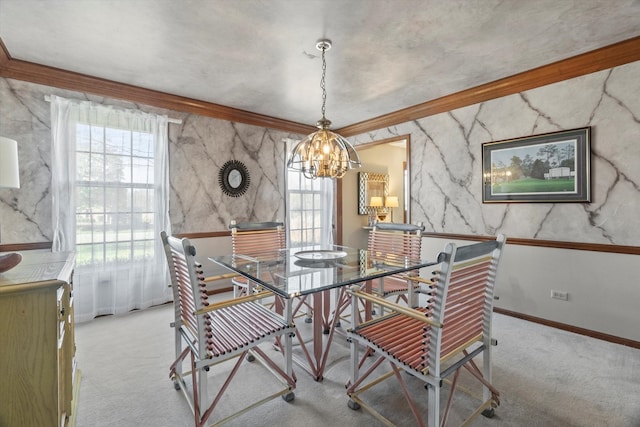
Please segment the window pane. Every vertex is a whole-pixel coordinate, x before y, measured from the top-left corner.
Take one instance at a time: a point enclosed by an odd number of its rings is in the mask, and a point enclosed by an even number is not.
[[[311,209],[314,207],[313,203],[314,199],[314,195],[311,193],[307,193],[303,195],[303,203],[305,208],[307,209]]]
[[[90,181],[90,170],[91,172],[90,163],[90,158],[91,160],[90,154],[86,153],[77,153],[76,158],[76,181]]]
[[[299,246],[299,245],[301,241],[301,231],[297,229],[291,228],[290,231],[290,238],[292,246]]]
[[[152,135],[148,133],[133,132],[132,135],[132,155],[137,156],[150,158],[154,158],[154,147]]]
[[[88,125],[82,124],[77,124],[76,129],[76,151],[83,151],[88,152],[90,149],[90,130]]]
[[[76,245],[76,265],[89,265],[96,262],[102,263],[104,254],[104,249],[102,244],[90,244],[86,245]]]
[[[105,208],[104,203],[104,187],[96,187],[93,186],[84,188],[89,192],[90,198],[89,197],[90,202],[89,211],[93,213],[103,213]]]
[[[154,251],[154,244],[153,240],[139,240],[134,242],[133,256],[131,257],[134,259],[142,259],[149,258],[153,257]]]
[[[105,187],[106,207],[106,212],[112,213],[131,210],[131,201],[130,190],[126,188],[112,187]]]
[[[90,242],[103,242],[105,237],[104,234],[105,214],[92,214],[88,216],[90,221],[87,228],[87,232],[90,236]]]
[[[90,151],[94,153],[104,153],[104,128],[96,126],[92,126],[90,129],[90,137],[91,139],[90,146],[91,144]]]
[[[91,154],[88,164],[88,176],[90,181],[98,182],[102,182],[104,179],[104,175],[105,159],[104,155],[95,154]]]
[[[92,249],[91,245],[86,245],[76,244],[76,265],[86,265],[90,263],[92,258]]]
[[[105,152],[113,154],[130,156],[131,150],[130,131],[117,129],[107,128],[105,131],[106,137]]]
[[[106,157],[107,164],[105,167],[105,182],[114,182],[131,183],[131,157],[108,155]]]
[[[106,263],[115,262],[117,258],[117,254],[118,244],[116,243],[108,243],[104,245],[104,262]]]
[[[128,242],[122,242],[117,244],[117,248],[116,259],[120,262],[124,262],[128,261],[131,257],[132,253],[131,252],[131,241],[126,241]]]
[[[290,193],[289,196],[289,210],[292,211],[297,211],[301,209],[302,204],[301,200],[301,195],[297,193]]]
[[[132,157],[133,172],[132,183],[153,183],[154,179],[153,172],[153,163],[152,159],[143,158],[137,157]]]
[[[287,181],[287,186],[289,190],[298,190],[300,187],[300,183],[299,185],[300,180],[298,176],[292,172],[289,172],[287,176],[291,178]]]
[[[133,191],[133,212],[153,212],[154,208],[154,189],[142,189],[136,188],[131,191]]]
[[[76,216],[76,244],[91,243],[92,241],[91,216],[86,214]]]

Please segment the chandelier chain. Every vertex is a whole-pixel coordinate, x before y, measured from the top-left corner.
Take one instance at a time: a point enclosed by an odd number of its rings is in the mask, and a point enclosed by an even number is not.
[[[322,76],[320,86],[322,90],[322,119],[324,120],[325,118],[326,104],[326,88],[325,84],[326,66],[325,54],[326,50],[326,46],[324,44],[321,49],[322,49]]]

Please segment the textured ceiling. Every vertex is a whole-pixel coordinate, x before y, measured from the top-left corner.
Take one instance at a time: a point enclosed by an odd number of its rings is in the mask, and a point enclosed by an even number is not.
[[[315,45],[318,38],[331,38],[334,47],[327,52],[327,115],[336,129],[570,57],[640,35],[640,0],[218,0],[0,0],[0,37],[13,58],[227,106],[305,124],[313,124],[321,117],[321,59]]]

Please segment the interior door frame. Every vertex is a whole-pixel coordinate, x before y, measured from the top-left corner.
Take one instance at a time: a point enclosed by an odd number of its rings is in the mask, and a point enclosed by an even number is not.
[[[357,151],[372,148],[378,145],[387,144],[404,140],[405,142],[405,163],[406,177],[405,184],[406,188],[404,188],[407,202],[407,208],[406,213],[403,208],[404,222],[411,223],[411,173],[410,169],[411,147],[411,141],[410,134],[405,134],[354,146]],[[337,178],[336,189],[336,198],[335,202],[336,210],[336,244],[343,245],[343,201],[342,181]]]

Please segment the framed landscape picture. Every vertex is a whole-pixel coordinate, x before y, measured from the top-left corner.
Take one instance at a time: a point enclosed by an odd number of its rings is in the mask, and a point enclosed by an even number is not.
[[[590,127],[487,143],[482,144],[483,196],[483,203],[502,202],[545,202],[549,203],[566,202],[590,202]]]

